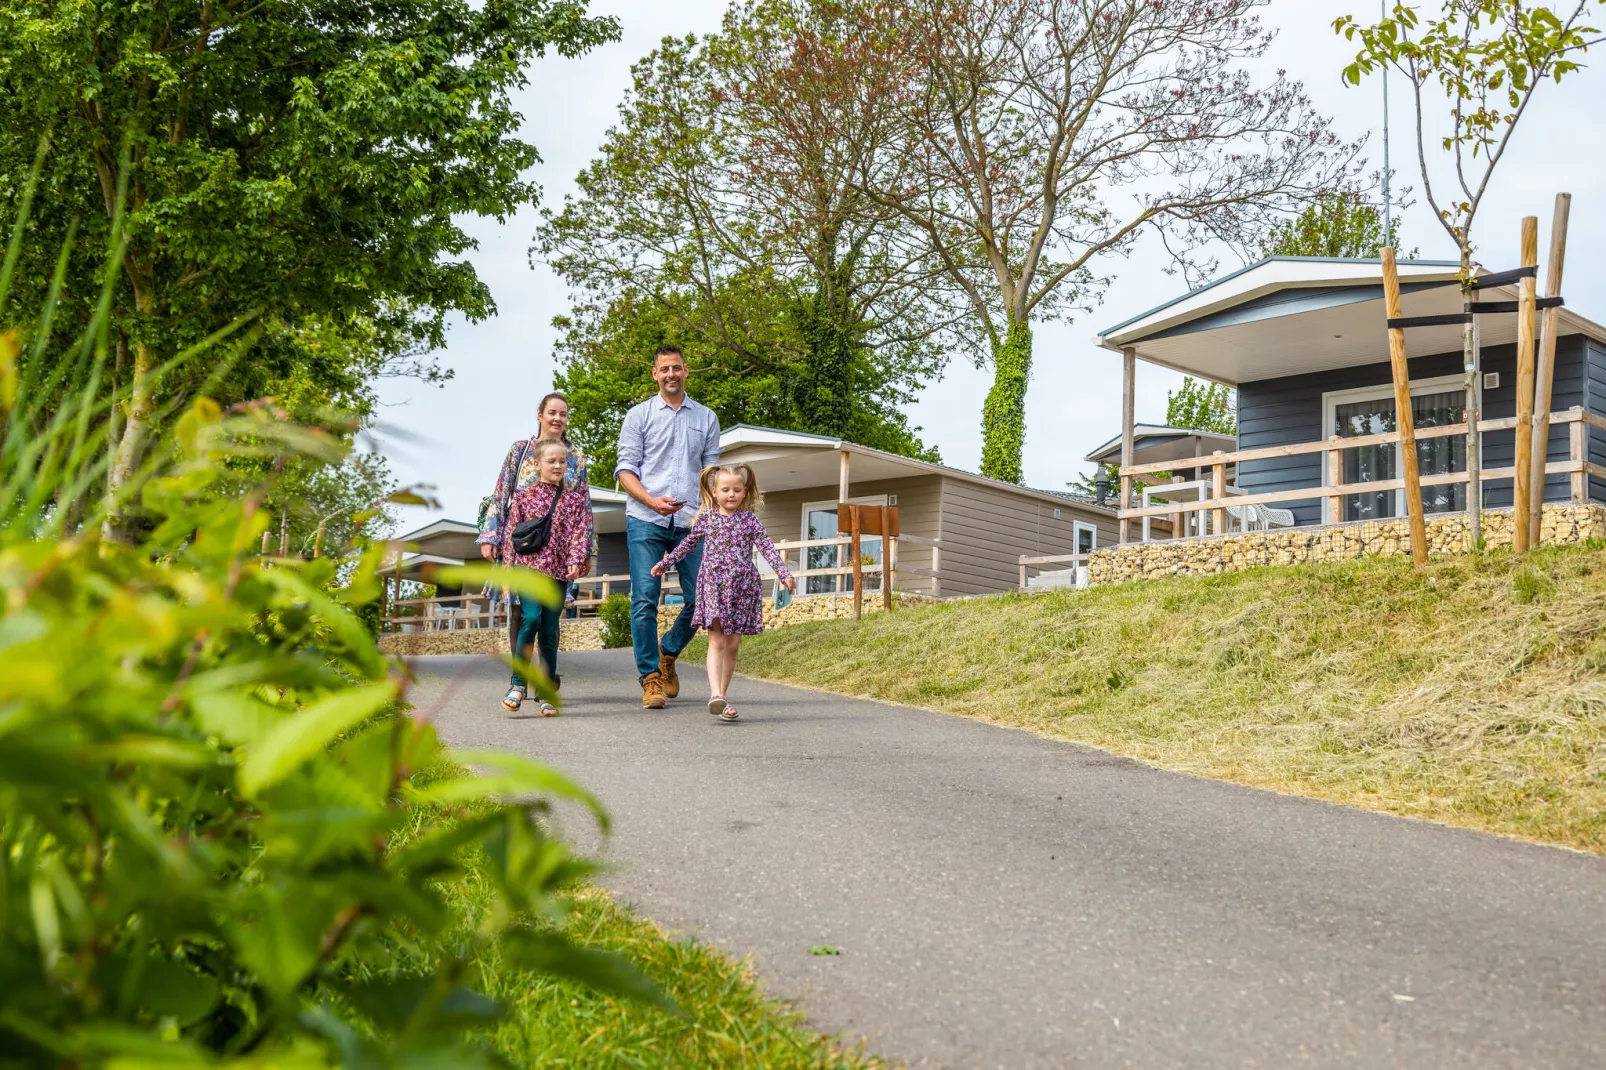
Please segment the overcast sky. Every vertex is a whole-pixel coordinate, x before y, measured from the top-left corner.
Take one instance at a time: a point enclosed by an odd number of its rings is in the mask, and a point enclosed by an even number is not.
[[[533,404],[550,388],[554,371],[552,318],[569,310],[563,283],[544,268],[531,269],[526,255],[539,213],[528,209],[505,223],[471,219],[466,227],[481,243],[471,260],[498,302],[499,315],[485,323],[454,323],[443,360],[457,375],[442,389],[402,381],[383,384],[381,421],[399,432],[385,442],[393,471],[401,482],[434,484],[448,517],[471,521],[510,442],[533,429]],[[1606,321],[1606,267],[1596,251],[1606,246],[1606,69],[1586,69],[1559,86],[1542,87],[1498,173],[1475,226],[1480,262],[1501,267],[1516,265],[1520,216],[1540,216],[1540,250],[1546,249],[1553,196],[1559,190],[1574,194],[1565,292],[1569,306],[1597,322]],[[1088,469],[1082,456],[1119,431],[1120,357],[1091,344],[1095,334],[1183,292],[1181,278],[1163,273],[1164,257],[1148,242],[1130,258],[1099,269],[1116,276],[1103,304],[1089,316],[1036,328],[1024,458],[1026,483],[1056,490]],[[544,162],[536,171],[548,205],[557,206],[599,147],[630,81],[629,66],[666,36],[715,31],[725,8],[723,0],[594,0],[592,11],[617,15],[623,26],[622,40],[574,61],[551,57],[532,65],[530,87],[516,102],[525,119],[525,136],[539,148]],[[1280,33],[1266,64],[1288,69],[1347,139],[1374,131],[1367,153],[1374,168],[1381,162],[1381,87],[1375,77],[1352,89],[1340,84],[1339,73],[1354,51],[1330,30],[1333,19],[1346,13],[1375,14],[1376,0],[1274,0],[1263,16]],[[912,420],[949,465],[974,470],[980,462],[980,405],[991,378],[965,354],[955,353],[945,374],[911,408]],[[1405,217],[1402,245],[1430,258],[1455,259],[1455,248],[1419,200]],[[1399,182],[1419,186],[1403,85],[1393,81],[1394,163]],[[1180,377],[1139,363],[1137,415],[1140,422],[1164,419],[1166,393]],[[411,510],[400,519],[403,532],[428,522],[422,511]],[[1587,58],[1606,68],[1606,46]],[[593,472],[593,482],[607,485],[612,476]],[[1386,359],[1385,340],[1379,336],[1379,361]],[[1224,260],[1223,273],[1240,265]]]

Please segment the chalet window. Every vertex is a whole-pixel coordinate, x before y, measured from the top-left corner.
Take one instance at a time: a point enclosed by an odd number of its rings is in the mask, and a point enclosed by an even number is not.
[[[837,535],[837,501],[807,502],[802,508],[802,540],[831,539]],[[852,575],[817,575],[803,577],[802,594],[824,594],[853,591]],[[836,569],[840,557],[844,564],[850,564],[836,546],[808,547],[805,553],[805,569]],[[882,546],[880,537],[861,536],[861,549],[865,569],[879,569],[882,558]],[[849,498],[851,504],[880,506],[889,504],[887,495],[872,495]],[[865,575],[866,591],[880,591],[880,577],[878,573]]]
[[[1323,394],[1324,434],[1350,438],[1395,432],[1399,428],[1392,384]],[[1465,408],[1461,376],[1446,376],[1411,383],[1413,421],[1418,429],[1460,423]],[[1391,443],[1353,448],[1343,451],[1343,482],[1347,484],[1388,481],[1400,478],[1399,444]],[[1323,516],[1326,522],[1378,520],[1405,514],[1404,491],[1386,491],[1344,496],[1342,517]],[[1423,475],[1465,471],[1466,465],[1466,439],[1460,436],[1424,440],[1417,443],[1419,468]],[[1466,505],[1466,486],[1462,484],[1422,488],[1424,511],[1430,513],[1463,511]]]

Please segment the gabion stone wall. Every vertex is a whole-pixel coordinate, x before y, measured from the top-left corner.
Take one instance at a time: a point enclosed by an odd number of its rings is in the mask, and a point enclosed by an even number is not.
[[[1211,575],[1263,566],[1410,554],[1409,532],[1406,518],[1325,526],[1298,527],[1173,541],[1128,544],[1095,551],[1089,559],[1089,582],[1098,585],[1179,575]],[[1544,506],[1540,542],[1561,545],[1606,538],[1606,506],[1592,503],[1557,503]],[[1430,554],[1462,554],[1470,549],[1467,517],[1462,513],[1427,517],[1426,526]],[[1512,510],[1485,510],[1482,522],[1485,544],[1492,547],[1512,544]]]

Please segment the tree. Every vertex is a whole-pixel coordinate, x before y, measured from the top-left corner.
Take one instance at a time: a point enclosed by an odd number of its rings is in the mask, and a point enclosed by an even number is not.
[[[1382,247],[1398,245],[1399,220],[1392,221],[1392,233],[1385,235],[1382,214],[1376,205],[1368,203],[1359,191],[1330,191],[1323,194],[1292,218],[1274,226],[1261,242],[1261,257],[1289,256],[1348,258],[1380,258]],[[1406,256],[1415,257],[1415,250]]]
[[[901,0],[895,22],[906,28],[897,48],[861,68],[859,95],[886,101],[900,119],[895,138],[860,181],[867,193],[914,225],[961,294],[995,371],[983,412],[983,474],[1019,482],[1025,429],[1024,401],[1032,366],[1032,323],[1091,307],[1111,280],[1097,272],[1109,258],[1124,255],[1144,230],[1159,230],[1185,253],[1209,238],[1250,246],[1274,213],[1347,183],[1357,146],[1340,144],[1300,91],[1280,74],[1259,87],[1237,64],[1261,55],[1270,38],[1251,14],[1261,0],[1087,0]],[[1108,199],[1116,189],[1132,196],[1126,205]]]
[[[1349,15],[1335,21],[1334,28],[1349,40],[1361,40],[1361,51],[1343,73],[1351,85],[1386,65],[1405,73],[1412,90],[1416,147],[1425,197],[1458,250],[1464,289],[1472,281],[1473,224],[1495,171],[1539,86],[1549,79],[1557,82],[1579,68],[1574,56],[1586,50],[1596,29],[1581,23],[1592,0],[1578,0],[1561,14],[1520,0],[1443,0],[1440,17],[1423,19],[1412,6],[1397,2],[1389,16],[1370,26]],[[1478,367],[1470,322],[1463,330],[1464,384],[1468,424],[1468,505],[1473,543],[1480,539],[1480,519]],[[1430,111],[1448,105],[1449,133],[1429,134]],[[1424,99],[1430,83],[1438,83],[1441,101]]]
[[[1234,399],[1231,390],[1225,385],[1201,381],[1185,376],[1179,388],[1168,393],[1166,422],[1169,426],[1207,431],[1236,436],[1237,430]]]
[[[650,374],[653,354],[658,345],[671,341],[683,348],[691,373],[689,389],[716,413],[725,428],[741,423],[840,436],[865,446],[939,463],[938,451],[924,445],[899,408],[913,396],[885,367],[858,354],[859,366],[850,372],[859,389],[843,423],[824,426],[796,403],[802,389],[797,380],[806,372],[786,363],[754,362],[733,351],[719,338],[697,331],[657,301],[629,291],[604,310],[556,322],[564,332],[558,347],[559,370],[554,387],[570,396],[571,437],[588,456],[593,479],[603,483],[613,472],[619,428],[628,409],[657,390]],[[737,279],[738,294],[721,294],[727,318],[744,298],[749,308],[740,317],[784,317],[785,308],[762,306],[771,298],[760,290],[744,290]]]
[[[242,317],[254,316],[268,334],[260,359],[238,369],[244,384],[223,380],[221,400],[253,398],[262,380],[288,379],[296,370],[362,379],[440,345],[448,313],[479,319],[495,312],[489,293],[462,256],[475,245],[454,220],[463,213],[504,217],[538,195],[524,174],[539,160],[534,147],[520,140],[508,93],[525,82],[524,64],[550,48],[571,56],[619,35],[614,19],[586,17],[582,0],[392,0],[386,4],[332,0],[261,4],[240,0],[0,0],[0,202],[18,208],[26,165],[43,137],[48,156],[20,276],[45,286],[57,251],[76,226],[79,239],[67,264],[79,320],[88,315],[107,246],[121,247],[109,283],[112,326],[106,390],[128,389],[129,402],[115,412],[111,489],[127,483],[152,436],[216,368],[199,361],[165,375],[162,366],[179,351]]]
[[[930,269],[906,247],[895,216],[871,202],[849,179],[865,154],[877,152],[884,120],[874,109],[855,108],[834,91],[826,58],[873,51],[877,42],[830,7],[803,0],[763,0],[730,10],[720,35],[667,40],[634,68],[634,83],[599,157],[579,176],[580,195],[543,223],[531,255],[545,257],[576,293],[576,310],[570,321],[593,348],[598,339],[663,332],[669,340],[700,350],[698,360],[768,384],[786,404],[763,404],[778,426],[921,449],[893,408],[939,370],[945,355],[932,342],[946,324]],[[569,365],[564,380],[576,390],[581,367],[609,375],[618,357]],[[624,329],[619,316],[649,316],[647,324]],[[650,350],[636,351],[624,360],[638,363]]]

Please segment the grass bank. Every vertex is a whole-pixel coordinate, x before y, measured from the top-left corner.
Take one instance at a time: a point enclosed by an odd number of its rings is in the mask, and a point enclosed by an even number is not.
[[[743,642],[742,673],[933,708],[1106,748],[1168,769],[1606,853],[1606,549],[1583,547],[1538,552],[1519,565],[1507,553],[1434,562],[1418,573],[1400,559],[1257,570],[1228,576],[1143,583],[1085,591],[974,599],[845,622],[791,626]]]

